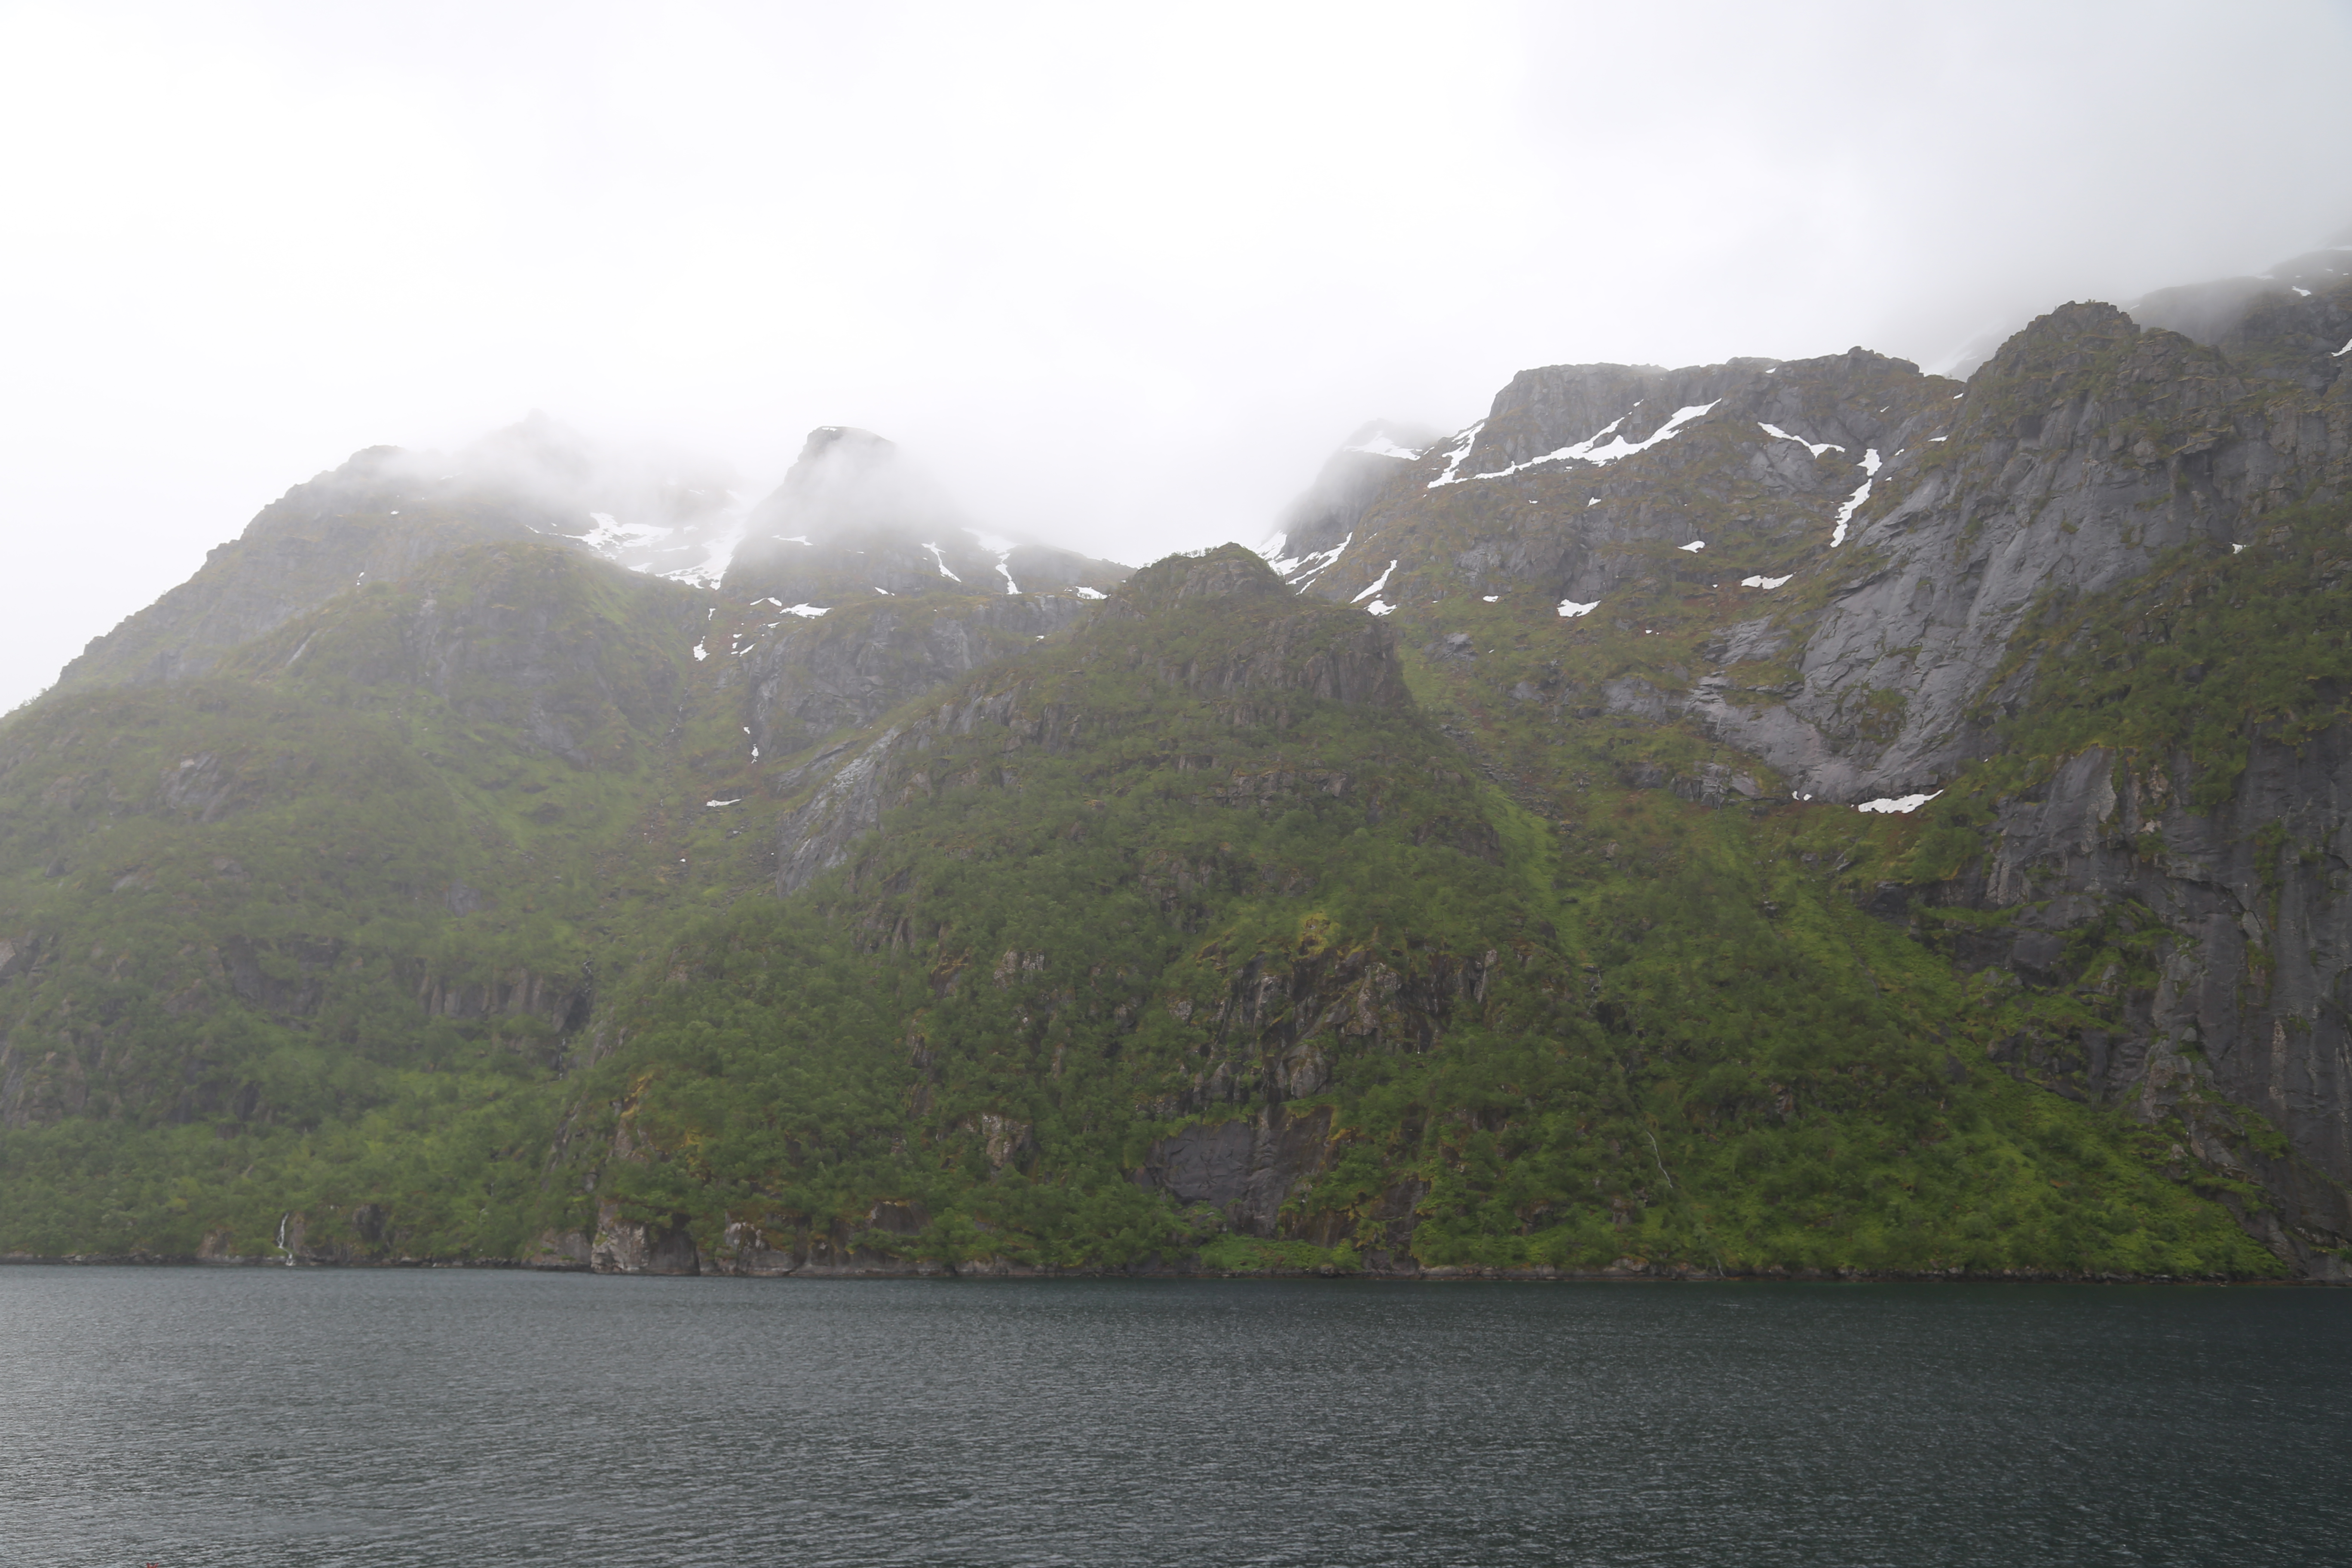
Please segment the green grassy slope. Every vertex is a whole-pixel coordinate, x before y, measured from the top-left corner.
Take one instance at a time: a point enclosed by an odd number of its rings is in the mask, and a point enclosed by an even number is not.
[[[1987,1058],[2011,1000],[1857,904],[1919,837],[1920,825],[1799,806],[1719,805],[1703,736],[1504,694],[1570,691],[1675,658],[1664,638],[1465,596],[1377,620],[1279,593],[1256,560],[1233,549],[1139,573],[1097,620],[888,713],[830,763],[748,758],[730,630],[702,596],[527,543],[453,552],[413,577],[355,591],[236,650],[206,683],[53,697],[0,727],[1,1251],[271,1254],[288,1231],[311,1255],[518,1258],[554,1236],[634,1222],[688,1235],[715,1261],[751,1245],[864,1262],[1121,1267],[1149,1256],[1208,1267],[1549,1267],[2261,1275],[2279,1267],[2231,1220],[2229,1184],[2172,1158],[2165,1131],[2018,1083]],[[881,829],[795,897],[772,897],[778,835],[864,744],[897,731],[879,758]],[[1246,1121],[1280,1144],[1272,1205],[1258,1214],[1187,1198],[1161,1173],[1185,1142]],[[1477,660],[1417,652],[1452,620],[1477,616]]]
[[[1143,1250],[1236,1263],[1602,1267],[1626,1256],[1678,1268],[2264,1274],[2278,1266],[2233,1225],[2208,1178],[2171,1170],[2162,1133],[2018,1084],[1988,1063],[1982,998],[1940,958],[1856,909],[1840,881],[1878,831],[1853,813],[1715,811],[1662,793],[1587,784],[1570,820],[1541,818],[1469,773],[1464,753],[1416,707],[1346,705],[1284,692],[1270,723],[1264,695],[1205,697],[1166,672],[1249,664],[1280,616],[1355,613],[1257,599],[1153,607],[1181,561],[1138,576],[1144,643],[1184,652],[1139,671],[1116,646],[1139,629],[1108,623],[1081,634],[1052,673],[1027,681],[1008,721],[942,742],[893,785],[899,802],[862,856],[791,902],[747,901],[689,934],[624,1009],[629,1038],[583,1086],[566,1223],[587,1225],[597,1204],[724,1252],[730,1221],[810,1246],[916,1258],[1118,1265]],[[1159,1142],[1192,1125],[1269,1115],[1316,1136],[1272,1237],[1137,1185]],[[1617,726],[1581,728],[1587,773],[1611,776]],[[1054,710],[1076,741],[1024,747],[1024,721]]]

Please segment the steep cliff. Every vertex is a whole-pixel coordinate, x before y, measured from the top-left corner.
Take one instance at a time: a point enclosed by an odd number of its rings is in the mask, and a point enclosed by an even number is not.
[[[2344,826],[2326,772],[2339,678],[2323,656],[2346,622],[2334,593],[2352,437],[2343,369],[2352,331],[2352,272],[2330,251],[2260,281],[2169,293],[2149,308],[2210,341],[2143,326],[2107,305],[2071,304],[2031,324],[1961,386],[1870,355],[1675,372],[1571,366],[1519,376],[1487,417],[1389,481],[1346,549],[1292,568],[1296,587],[1391,617],[1492,778],[1572,820],[1597,775],[1704,802],[1875,803],[1887,841],[1879,879],[1920,889],[1917,931],[1969,970],[1993,963],[2028,998],[2091,997],[2058,1024],[2026,1007],[1999,1053],[2025,1077],[2184,1128],[2184,1145],[2212,1170],[2262,1184],[2247,1223],[2296,1267],[2329,1271],[2347,1237],[2345,1045],[2333,1022],[2335,893],[2307,870]],[[2164,953],[2115,962],[2117,920]],[[1883,912],[1908,905],[1863,879],[1853,896]],[[2155,792],[2147,832],[2123,803],[2135,788]],[[1903,846],[1924,830],[1937,847],[1903,861]],[[2292,676],[2265,660],[2291,648]]]

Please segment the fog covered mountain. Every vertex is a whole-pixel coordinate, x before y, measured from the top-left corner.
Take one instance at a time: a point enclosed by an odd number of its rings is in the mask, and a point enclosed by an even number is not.
[[[885,437],[820,427],[776,491],[753,502],[707,464],[605,451],[539,416],[448,458],[372,449],[275,501],[188,582],[95,643],[0,736],[0,1248],[357,1262],[464,1257],[625,1270],[783,1273],[1112,1268],[2352,1277],[2352,900],[2346,813],[2352,249],[2238,280],[2050,310],[1957,381],[1863,349],[1811,361],[1528,369],[1463,431],[1363,426],[1262,541],[1128,568],[981,529]]]

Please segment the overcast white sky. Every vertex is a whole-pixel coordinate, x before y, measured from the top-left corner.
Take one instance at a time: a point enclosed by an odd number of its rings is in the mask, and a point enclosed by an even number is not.
[[[2260,269],[2352,225],[2352,3],[2313,0],[2032,4],[1004,5],[637,4],[0,4],[0,710],[37,692],[81,645],[185,576],[270,498],[366,445],[450,446],[539,407],[600,437],[667,441],[722,456],[764,492],[815,424],[860,424],[899,440],[986,521],[1131,562],[1229,537],[1252,541],[1353,426],[1381,414],[1458,427],[1519,367],[1600,360],[1675,363],[1874,347],[1932,363],[1979,331],[2061,302]]]

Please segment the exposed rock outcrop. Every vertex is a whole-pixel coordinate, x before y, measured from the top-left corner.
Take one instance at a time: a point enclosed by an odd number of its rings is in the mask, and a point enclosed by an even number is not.
[[[2179,1113],[2204,1163],[2256,1182],[2273,1195],[2293,1231],[2273,1244],[2305,1272],[2352,1273],[2322,1252],[2352,1245],[2352,896],[2344,870],[2352,861],[2352,731],[2336,724],[2302,751],[2258,741],[2236,792],[2222,808],[2200,814],[2186,807],[2197,773],[2186,754],[2134,770],[2104,747],[2069,758],[2039,790],[2002,804],[1985,860],[1963,879],[1929,889],[1933,900],[2011,912],[1998,936],[1960,942],[1962,963],[2005,965],[2029,984],[2116,998],[2119,1028],[2012,1039],[2002,1053],[2014,1070],[2063,1093],[2130,1106],[2151,1119]],[[2165,934],[2152,988],[2135,989],[2116,971],[2084,968],[2116,936],[2150,929]],[[2286,1135],[2287,1148],[2267,1152],[2235,1107],[2251,1108]]]
[[[1137,1181],[1165,1192],[1180,1205],[1214,1208],[1235,1231],[1260,1238],[1276,1236],[1282,1205],[1313,1179],[1328,1162],[1329,1111],[1323,1109],[1295,1116],[1279,1106],[1269,1106],[1255,1117],[1192,1126],[1150,1145]]]

